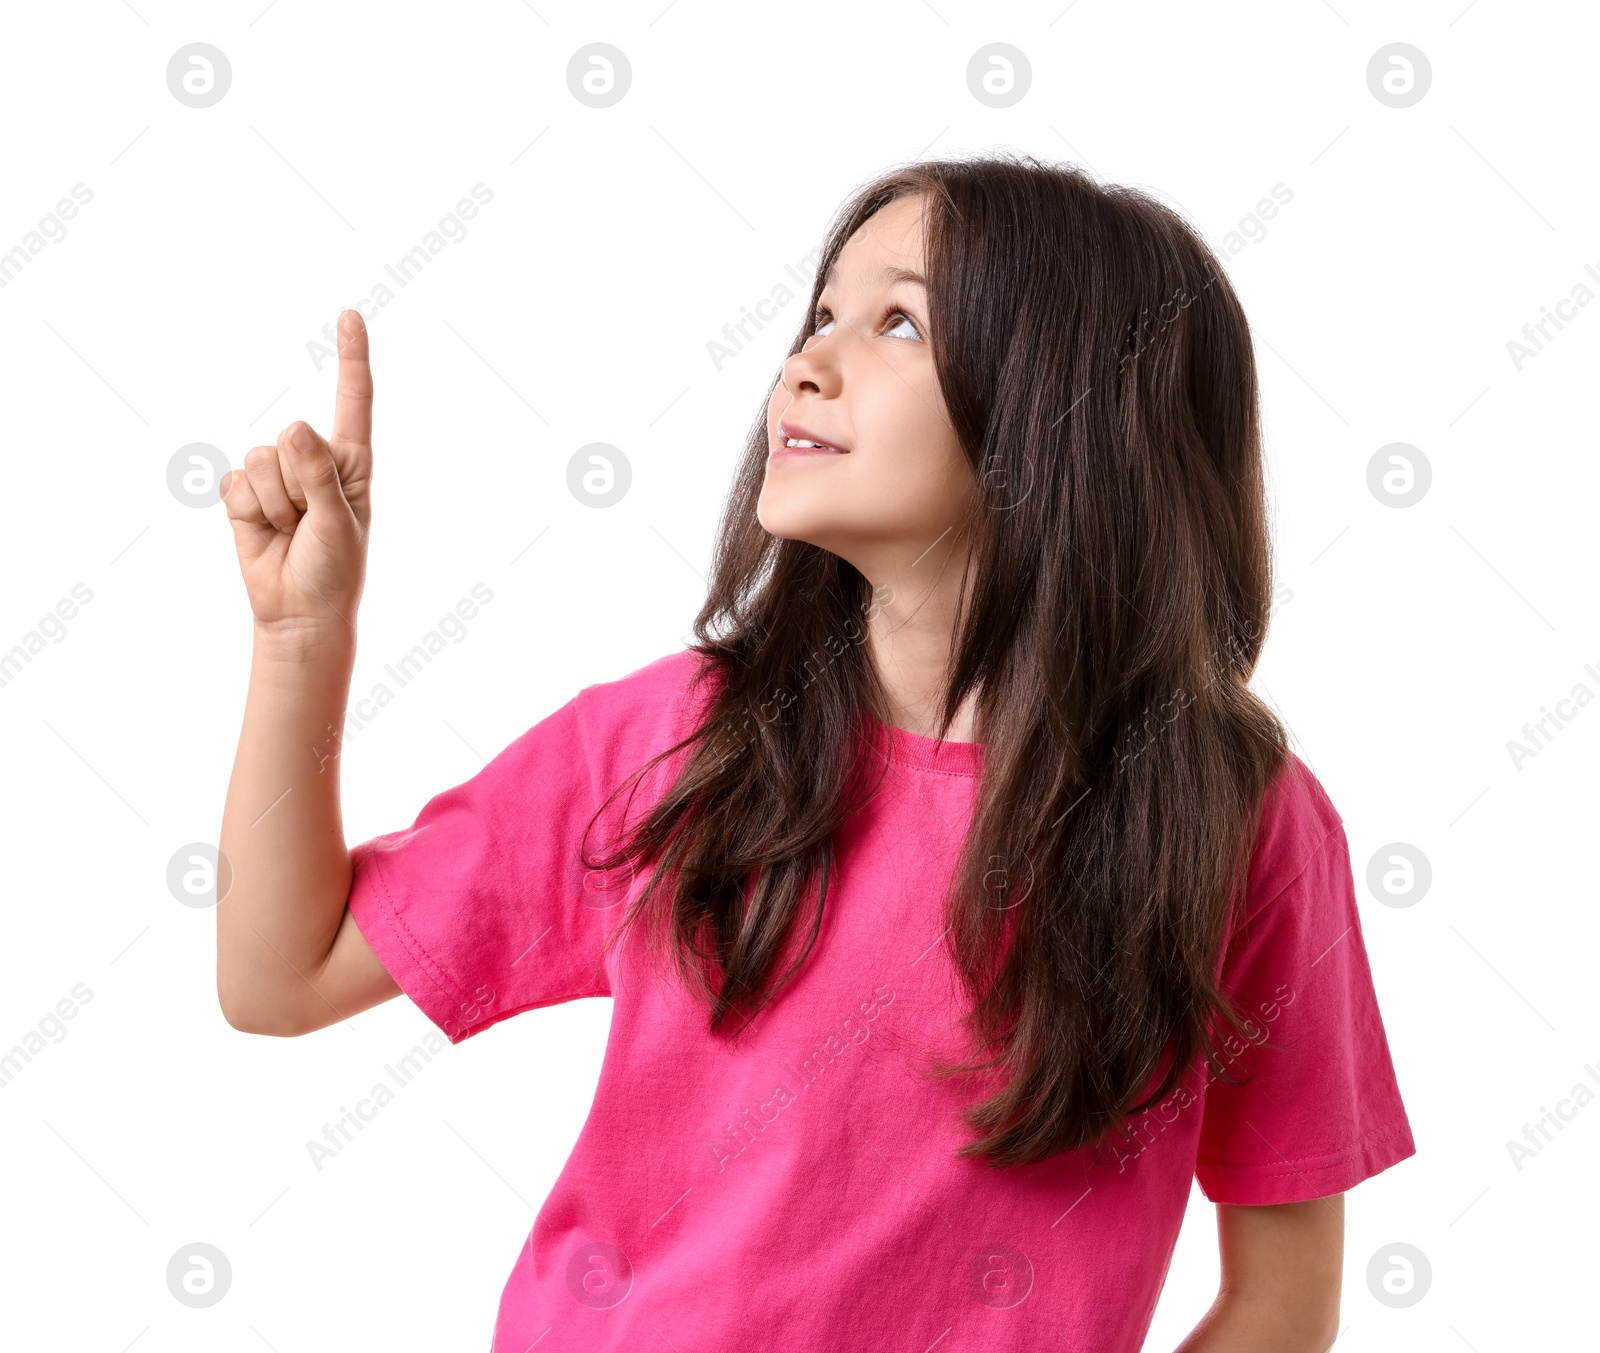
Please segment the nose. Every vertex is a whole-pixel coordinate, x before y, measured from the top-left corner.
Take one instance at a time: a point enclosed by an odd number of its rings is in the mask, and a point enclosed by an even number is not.
[[[810,341],[803,350],[788,357],[783,364],[781,379],[793,398],[804,392],[814,393],[826,398],[837,396],[841,382],[841,372],[839,367],[837,334]]]

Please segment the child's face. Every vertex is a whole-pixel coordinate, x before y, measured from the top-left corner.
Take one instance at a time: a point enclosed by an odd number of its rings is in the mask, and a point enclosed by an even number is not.
[[[927,295],[923,284],[885,275],[894,268],[918,275],[925,273],[921,198],[901,198],[876,213],[846,242],[819,298],[818,330],[798,353],[788,358],[767,409],[769,455],[757,518],[773,535],[806,541],[842,556],[873,580],[906,568],[960,520],[975,487],[971,466],[947,417],[929,340]],[[823,442],[835,449],[812,451],[788,447],[794,437]]]

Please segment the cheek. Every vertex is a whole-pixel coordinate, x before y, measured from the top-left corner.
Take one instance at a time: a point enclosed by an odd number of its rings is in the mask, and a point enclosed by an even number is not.
[[[925,357],[920,360],[904,360],[892,366],[880,361],[860,385],[876,432],[888,443],[913,453],[919,461],[944,460],[952,448],[959,455],[959,444],[947,415],[942,394],[931,360]]]
[[[875,480],[897,487],[896,495],[912,515],[923,516],[931,511],[942,519],[948,517],[952,499],[963,499],[971,472],[966,456],[947,418],[937,382],[919,371],[907,371],[902,380],[894,373],[883,373],[888,378],[876,384],[862,410],[864,426],[857,433],[871,448],[870,464],[863,465]]]

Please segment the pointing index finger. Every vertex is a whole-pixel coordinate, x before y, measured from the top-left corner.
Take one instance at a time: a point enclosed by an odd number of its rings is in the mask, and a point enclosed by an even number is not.
[[[339,357],[335,413],[331,439],[334,445],[345,443],[365,448],[370,446],[373,388],[368,353],[368,335],[359,310],[343,311],[337,325]]]

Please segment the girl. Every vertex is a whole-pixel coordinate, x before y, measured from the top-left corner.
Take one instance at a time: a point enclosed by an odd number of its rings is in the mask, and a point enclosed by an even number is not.
[[[1149,1326],[1194,1177],[1217,1207],[1223,1286],[1183,1351],[1325,1350],[1338,1332],[1344,1190],[1414,1152],[1366,962],[1342,820],[1248,681],[1262,649],[1271,585],[1252,341],[1235,294],[1197,233],[1151,197],[1027,157],[922,162],[872,182],[844,207],[826,239],[809,310],[737,472],[693,646],[575,695],[469,780],[430,799],[410,829],[344,847],[334,759],[304,755],[343,724],[369,523],[371,371],[360,317],[341,316],[339,398],[328,442],[301,421],[250,454],[225,491],[257,633],[248,704],[220,842],[236,881],[218,909],[218,994],[229,1023],[256,1033],[303,1034],[404,992],[456,1043],[524,1010],[590,995],[615,998],[609,1043],[589,1119],[509,1274],[493,1350],[734,1349],[1138,1350]]]

